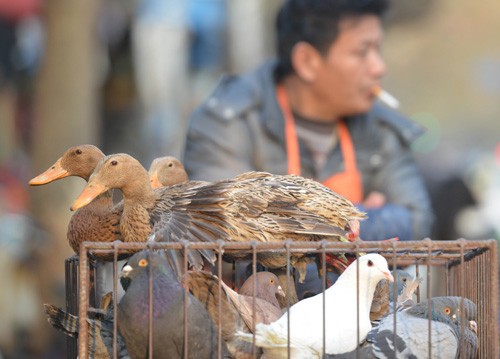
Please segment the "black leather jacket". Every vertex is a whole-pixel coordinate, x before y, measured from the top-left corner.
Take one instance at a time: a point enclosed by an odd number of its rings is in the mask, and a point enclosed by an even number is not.
[[[284,130],[284,120],[276,100],[274,77],[274,62],[269,62],[249,73],[238,76],[225,75],[205,102],[194,111],[190,118],[187,141],[183,161],[191,179],[209,181],[232,177],[245,171],[260,170],[278,174],[287,174],[287,163]],[[409,147],[410,143],[423,132],[420,126],[393,110],[376,103],[369,113],[347,119],[347,124],[354,144],[358,169],[362,172],[364,192],[379,191],[386,195],[388,205],[378,210],[366,210],[370,218],[361,224],[361,238],[368,240],[379,240],[397,236],[402,240],[418,240],[429,236],[433,218],[429,197]],[[302,176],[322,181],[343,170],[342,154],[338,145],[332,150],[323,169],[316,173],[311,155],[299,141]]]

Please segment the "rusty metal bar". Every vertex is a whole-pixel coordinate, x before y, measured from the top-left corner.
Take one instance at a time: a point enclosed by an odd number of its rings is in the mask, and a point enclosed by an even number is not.
[[[79,291],[78,286],[78,269],[79,263],[77,254],[65,260],[65,280],[66,302],[66,311],[70,314],[76,315],[78,312],[78,302],[79,300],[78,295]],[[77,338],[67,336],[66,339],[67,356],[72,359],[76,359],[78,354],[78,343]]]
[[[153,273],[152,266],[153,268],[153,263],[151,255],[151,247],[148,250],[148,308],[148,358],[153,359],[153,312]]]
[[[88,358],[88,336],[87,315],[89,304],[89,269],[87,255],[87,250],[86,241],[80,246],[79,261],[79,332],[78,355],[79,358]]]

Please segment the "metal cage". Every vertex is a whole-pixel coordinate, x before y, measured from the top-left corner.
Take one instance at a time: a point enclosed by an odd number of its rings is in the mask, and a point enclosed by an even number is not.
[[[308,252],[323,255],[327,253],[350,253],[357,255],[364,253],[378,253],[384,256],[392,267],[404,267],[413,266],[416,275],[421,278],[422,282],[416,294],[418,303],[422,299],[438,295],[454,295],[469,298],[478,306],[478,322],[479,358],[499,358],[498,307],[498,256],[496,240],[476,240],[434,241],[428,239],[421,241],[403,242],[393,241],[341,243],[324,241],[316,242],[283,242],[261,243],[254,242],[236,243],[220,242],[212,243],[128,243],[116,242],[112,243],[84,242],[81,246],[79,260],[75,259],[68,260],[66,265],[67,307],[68,311],[79,316],[78,352],[74,342],[68,342],[68,357],[88,358],[88,341],[89,335],[87,326],[88,308],[95,305],[99,292],[96,288],[96,262],[92,258],[93,253],[114,254],[113,271],[113,291],[115,304],[117,297],[117,279],[119,271],[117,259],[120,254],[146,249],[171,249],[185,252],[193,249],[208,248],[213,249],[218,255],[214,274],[222,278],[222,254],[232,251],[246,252],[253,261],[253,271],[256,271],[257,252],[280,251],[288,255],[294,252]],[[114,340],[114,355],[116,358],[116,340]],[[115,320],[114,335],[116,338],[117,329]],[[184,269],[188,267],[186,258],[184,260]],[[219,325],[219,354],[221,336]],[[288,259],[287,267],[291,267]],[[116,304],[114,314],[116,319]]]

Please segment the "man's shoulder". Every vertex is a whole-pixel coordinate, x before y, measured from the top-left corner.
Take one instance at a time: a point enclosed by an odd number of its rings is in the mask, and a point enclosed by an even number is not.
[[[395,132],[405,144],[411,144],[416,139],[423,134],[425,130],[422,126],[406,116],[397,111],[382,104],[375,102],[373,107],[366,118],[376,126],[384,126]]]
[[[239,117],[243,114],[261,105],[264,91],[265,93],[267,87],[272,85],[272,76],[271,63],[266,63],[255,69],[246,73],[237,75],[229,74],[222,75],[212,92],[202,104],[198,110],[202,111],[206,111],[218,119],[229,121],[235,118]]]

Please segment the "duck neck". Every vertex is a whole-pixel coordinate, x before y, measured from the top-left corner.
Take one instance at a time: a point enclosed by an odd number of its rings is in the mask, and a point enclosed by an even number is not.
[[[124,205],[126,207],[135,207],[139,206],[149,210],[154,207],[156,196],[150,184],[149,179],[147,173],[138,173],[136,177],[121,188],[123,193]]]
[[[134,186],[133,182],[123,188],[123,211],[120,223],[120,229],[126,242],[142,242],[146,241],[152,230],[149,212],[154,208],[156,196],[148,181],[142,186]]]

